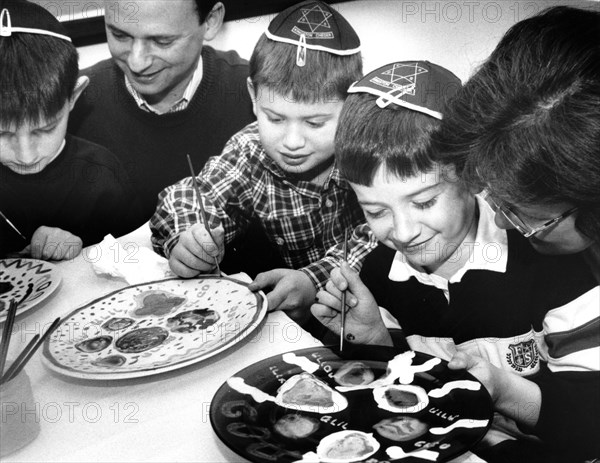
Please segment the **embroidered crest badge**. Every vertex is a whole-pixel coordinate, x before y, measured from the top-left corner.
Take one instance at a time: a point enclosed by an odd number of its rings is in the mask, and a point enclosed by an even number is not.
[[[539,361],[539,352],[535,340],[531,339],[517,344],[513,344],[509,345],[510,352],[506,354],[507,363],[514,369],[519,372],[521,372],[526,369],[533,369]]]

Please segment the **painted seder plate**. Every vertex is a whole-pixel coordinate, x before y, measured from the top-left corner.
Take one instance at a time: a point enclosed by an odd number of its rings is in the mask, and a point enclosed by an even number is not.
[[[19,304],[17,311],[18,315],[36,306],[52,294],[60,286],[61,276],[58,267],[46,261],[34,259],[15,258],[0,260],[0,322],[5,321],[11,298],[15,299]]]
[[[233,451],[252,462],[341,462],[364,461],[370,463],[400,461],[404,463],[429,461],[442,462],[456,457],[473,447],[488,431],[493,415],[491,399],[483,385],[467,372],[448,369],[447,362],[423,353],[410,351],[400,354],[389,348],[358,346],[340,352],[328,347],[304,349],[272,357],[256,363],[240,371],[221,386],[211,402],[210,415],[212,426],[219,438]]]
[[[152,375],[188,366],[213,356],[231,347],[254,331],[266,315],[267,305],[265,295],[251,292],[245,283],[226,277],[204,276],[200,278],[186,280],[175,278],[130,286],[111,293],[77,309],[64,318],[61,324],[44,344],[44,362],[50,369],[69,376],[86,379],[125,379]]]

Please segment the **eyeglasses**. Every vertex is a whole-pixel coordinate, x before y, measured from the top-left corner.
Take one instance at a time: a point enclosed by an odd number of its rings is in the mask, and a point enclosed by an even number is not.
[[[493,210],[501,212],[508,222],[518,230],[525,238],[529,238],[547,229],[560,222],[571,215],[578,210],[578,207],[573,207],[562,214],[548,221],[537,227],[532,227],[528,225],[508,206],[498,204],[487,191],[484,196],[485,200],[489,203]]]

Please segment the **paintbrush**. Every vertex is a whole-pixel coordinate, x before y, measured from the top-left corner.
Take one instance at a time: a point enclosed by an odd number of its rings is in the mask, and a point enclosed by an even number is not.
[[[13,223],[6,217],[2,211],[0,211],[0,216],[24,241],[28,241],[27,240],[25,237]]]
[[[341,312],[340,341],[339,350],[343,351],[344,340],[345,336],[345,326],[346,304],[346,290],[343,290],[341,296]],[[348,238],[348,231],[346,228],[344,232],[343,253],[343,261],[347,263],[348,244],[347,246]]]
[[[41,336],[37,335],[31,340],[23,351],[19,355],[15,361],[7,371],[0,379],[0,384],[7,382],[16,377],[22,370],[37,350],[44,342],[60,323],[61,320],[59,316]]]
[[[2,376],[8,352],[11,334],[18,305],[14,299],[11,299],[9,306],[5,323],[2,334],[2,340],[0,346],[0,377]]]
[[[204,226],[208,233],[212,241],[217,245],[217,243],[210,229],[208,221],[208,215],[207,215],[203,204],[203,200],[200,191],[189,153],[187,157],[193,184],[198,200],[199,205],[202,219]],[[215,261],[217,274],[221,278],[221,273],[217,255],[214,257]]]

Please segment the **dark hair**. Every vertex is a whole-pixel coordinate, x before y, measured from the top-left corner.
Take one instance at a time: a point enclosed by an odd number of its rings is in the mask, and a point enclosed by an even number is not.
[[[54,117],[72,96],[78,78],[78,54],[73,44],[65,40],[46,35],[21,33],[16,33],[9,37],[0,37],[0,60],[2,67],[0,74],[0,124],[7,126],[14,124],[18,126],[26,122],[34,124]]]
[[[593,238],[600,236],[600,12],[566,7],[554,7],[514,25],[505,35],[489,58],[456,96],[447,113],[436,146],[461,169],[464,179],[480,187],[486,187],[496,196],[510,204],[532,205],[566,202],[580,207],[576,225],[584,233]]]
[[[431,134],[437,130],[441,121],[426,114],[392,104],[384,108],[377,107],[376,101],[378,97],[367,93],[353,93],[348,96],[341,111],[335,137],[335,157],[337,166],[345,179],[356,184],[371,186],[374,177],[380,167],[384,166],[387,172],[403,179],[431,170],[436,165],[431,152]]]
[[[200,24],[203,24],[211,11],[218,1],[219,0],[195,0],[196,6],[197,11],[199,16]]]
[[[362,58],[360,53],[344,56],[339,56],[325,51],[307,50],[306,63],[302,68],[296,64],[297,46],[290,44],[271,40],[263,33],[254,49],[250,61],[250,78],[259,98],[261,91],[268,90],[287,97],[291,97],[295,101],[306,103],[325,101],[342,100],[346,98],[347,90],[351,84],[362,77]]]

